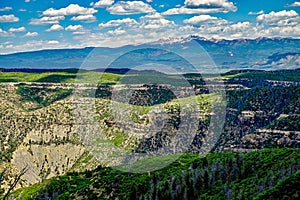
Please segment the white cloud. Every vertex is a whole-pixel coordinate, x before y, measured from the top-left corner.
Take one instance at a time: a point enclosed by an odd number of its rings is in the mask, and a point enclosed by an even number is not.
[[[10,27],[9,32],[22,32],[26,31],[26,28],[24,27],[21,27],[17,28],[11,28]]]
[[[212,9],[213,8],[209,9],[201,9],[203,8],[198,9],[194,9],[183,7],[179,7],[181,8],[173,8],[166,11],[161,14],[165,15],[169,15],[184,14],[207,14],[212,13],[225,12],[225,13],[229,11],[225,11],[221,9],[216,8]]]
[[[118,29],[108,31],[107,33],[110,35],[115,35],[113,36],[125,34],[126,32],[126,31],[120,28],[116,28]]]
[[[298,37],[299,39],[300,25],[296,25],[298,26],[294,26],[278,27],[271,27],[267,29],[262,29],[260,33],[262,35],[260,36],[269,37],[279,37],[277,36],[284,37]]]
[[[100,23],[98,26],[101,28],[107,28],[120,27],[124,28],[129,29],[132,31],[137,32],[141,31],[141,29],[163,29],[167,27],[173,28],[175,26],[175,22],[163,18],[160,14],[156,13],[153,13],[148,15],[140,17],[139,22],[134,19],[128,18],[113,20],[111,20],[105,23]]]
[[[273,11],[267,14],[263,14],[258,16],[257,19],[259,21],[274,21],[274,20],[276,21],[281,19],[284,18],[294,17],[298,15],[298,13],[296,11],[292,10],[289,11],[283,10],[282,11],[276,12]]]
[[[89,15],[99,12],[93,8],[88,8],[82,7],[77,4],[71,4],[64,8],[62,8],[57,10],[53,8],[50,8],[46,10],[42,13],[45,16],[62,16],[79,15]]]
[[[236,12],[237,8],[233,3],[226,0],[185,0],[184,5],[184,6],[176,8],[172,8],[168,10],[163,13],[165,15],[184,14],[202,14],[213,13],[222,12],[226,13],[230,11]]]
[[[121,15],[136,14],[153,12],[155,11],[150,5],[145,3],[141,1],[120,1],[109,7],[107,8],[107,12],[108,11],[112,14]]]
[[[92,22],[96,21],[96,17],[92,15],[81,15],[77,16],[74,16],[70,19],[73,21],[79,21],[88,22]]]
[[[63,30],[64,29],[61,25],[57,24],[52,25],[49,29],[45,30],[48,32],[55,31]]]
[[[71,34],[76,35],[83,35],[89,33],[86,31],[75,31]]]
[[[300,6],[300,2],[297,2],[297,1],[289,5],[287,6],[289,7],[299,7]]]
[[[75,44],[63,43],[60,42],[55,40],[29,40],[25,42],[13,45],[11,44],[6,45],[6,47],[3,52],[8,53],[24,51],[28,51],[28,49],[33,50],[50,49],[57,48],[55,49],[62,48],[75,48],[79,46]]]
[[[205,24],[213,24],[215,27],[215,25],[219,25],[228,23],[227,20],[215,17],[208,15],[198,15],[200,16],[195,16],[191,18],[187,19],[183,21],[184,23],[196,26],[199,26]]]
[[[149,3],[153,2],[153,0],[145,0]]]
[[[257,12],[250,11],[248,14],[251,15],[260,15],[265,13],[263,12],[265,11],[261,10]]]
[[[245,30],[249,28],[250,24],[250,22],[238,22],[238,23],[230,25],[231,26],[226,26],[224,30],[224,32],[242,32],[240,31]]]
[[[288,11],[284,10],[281,11],[277,12],[275,12],[273,11],[267,14],[264,14],[257,16],[256,20],[261,24],[265,25],[274,26],[290,25],[294,25],[299,24],[300,20],[300,18],[297,12],[293,10]]]
[[[206,9],[213,8],[223,8],[228,10],[229,11],[234,11],[236,10],[236,6],[231,2],[229,2],[226,0],[185,0],[185,2],[184,3],[187,8],[192,8],[197,9],[202,8]]]
[[[26,3],[30,2],[30,0],[25,0]]]
[[[156,41],[163,38],[175,37],[179,37],[186,33],[178,31],[178,27],[175,22],[163,18],[160,14],[156,13],[151,13],[147,15],[140,17],[139,20],[129,18],[107,21],[109,22],[99,24],[99,28],[116,28],[105,32],[97,32],[99,33],[92,32],[87,34],[79,35],[74,36],[74,39],[80,41],[83,46],[102,46],[117,47],[131,44],[135,45],[143,43]]]
[[[99,0],[99,1],[95,3],[93,2],[89,5],[93,6],[95,8],[102,8],[110,6],[114,3],[114,0]]]
[[[21,8],[17,11],[22,12],[26,12],[27,10],[23,8]]]
[[[81,25],[70,25],[66,27],[65,30],[70,31],[78,31],[83,29],[83,26]]]
[[[12,7],[7,7],[9,6],[1,8],[0,7],[0,11],[8,11],[12,10]]]
[[[11,37],[15,35],[10,32],[8,32],[0,28],[0,36],[5,37]]]
[[[18,22],[19,20],[20,19],[12,14],[9,15],[4,15],[0,16],[0,22]]]
[[[63,16],[56,16],[50,17],[46,16],[38,19],[34,19],[36,18],[31,19],[29,24],[34,25],[38,25],[53,24],[58,24],[60,20],[64,20],[66,18]]]
[[[297,13],[289,11],[281,11],[277,12],[271,12],[267,14],[263,14],[257,17],[257,22],[241,22],[233,23],[229,21],[215,25],[212,23],[214,19],[207,20],[208,23],[201,22],[201,26],[195,26],[197,20],[196,16],[184,21],[189,25],[185,26],[182,26],[178,29],[182,30],[186,30],[188,35],[194,34],[208,38],[225,39],[255,38],[260,37],[294,37],[299,38],[300,26],[300,19]],[[199,21],[203,20],[199,17]],[[208,19],[211,17],[205,17]]]
[[[105,23],[100,23],[98,26],[102,28],[108,28],[117,27],[121,25],[131,26],[132,25],[137,24],[137,21],[133,19],[129,18],[125,18],[123,19],[111,20]]]
[[[159,19],[154,19],[148,20],[142,23],[142,27],[146,29],[160,29],[168,27],[174,27],[176,22],[172,21],[162,18]]]
[[[59,41],[55,40],[51,40],[47,41],[47,44],[51,45],[55,45],[59,44]]]
[[[26,37],[35,37],[39,35],[37,32],[28,32],[23,36]]]
[[[163,17],[160,13],[156,12],[151,12],[153,13],[149,13],[146,15],[141,17],[141,19],[146,19],[144,18],[151,19],[156,19],[163,18]]]

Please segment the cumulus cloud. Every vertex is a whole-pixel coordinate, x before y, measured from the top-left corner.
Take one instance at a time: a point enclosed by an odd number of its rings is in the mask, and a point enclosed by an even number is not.
[[[54,16],[52,17],[46,16],[38,19],[34,19],[36,18],[31,19],[29,24],[34,25],[38,25],[53,24],[58,24],[60,20],[64,20],[66,18],[63,16]]]
[[[288,5],[288,7],[299,7],[300,6],[300,2],[297,2],[297,1],[293,3]]]
[[[12,14],[8,15],[4,15],[0,16],[0,22],[18,22],[19,20],[19,18]]]
[[[13,28],[13,27],[9,29],[9,32],[22,32],[26,31],[26,28],[25,27]]]
[[[185,0],[184,5],[185,3],[186,8],[192,8],[196,9],[203,8],[209,8],[207,9],[214,8],[224,8],[228,10],[228,11],[232,11],[236,10],[236,8],[232,2],[228,2],[227,0]]]
[[[0,11],[8,11],[12,10],[12,7],[7,7],[9,6],[1,8],[0,7]]]
[[[286,10],[281,10],[283,11],[275,12],[273,11],[267,14],[264,14],[257,16],[256,20],[260,23],[264,25],[274,26],[293,25],[299,24],[300,20],[299,16],[297,12],[293,10],[288,11]]]
[[[142,22],[142,27],[146,29],[159,29],[169,27],[174,27],[176,22],[172,21],[162,18],[159,19],[154,19],[143,21]]]
[[[226,0],[185,0],[184,5],[184,6],[176,8],[172,8],[168,10],[163,13],[165,15],[184,14],[202,14],[213,13],[222,12],[226,13],[230,11],[236,12],[237,8],[233,3]]]
[[[153,13],[149,13],[146,15],[141,17],[141,19],[156,19],[163,18],[163,17],[160,13],[156,12],[151,12]]]
[[[156,13],[150,13],[147,15],[141,17],[137,20],[131,18],[127,18],[115,20],[111,20],[107,22],[100,23],[99,26],[101,28],[110,29],[106,32],[94,32],[86,34],[74,36],[74,39],[80,41],[82,45],[87,46],[95,45],[104,46],[115,47],[132,44],[135,45],[148,42],[153,42],[163,38],[175,37],[179,37],[186,33],[178,31],[178,27],[175,22],[164,18],[160,14]]]
[[[99,1],[95,3],[93,2],[89,5],[93,6],[95,8],[102,8],[110,6],[114,3],[114,0],[99,0]]]
[[[26,37],[35,37],[39,35],[37,32],[28,32],[23,36]]]
[[[279,27],[271,27],[266,29],[262,29],[261,32],[260,32],[262,36],[267,37],[272,37],[276,36],[285,37],[297,37],[299,38],[300,27],[298,24],[297,26],[293,26]]]
[[[185,26],[181,26],[179,29],[186,31],[189,35],[193,34],[209,38],[224,39],[252,38],[263,37],[295,37],[299,38],[300,26],[300,19],[298,14],[294,11],[287,11],[283,10],[278,12],[271,12],[266,14],[262,14],[256,17],[257,22],[240,22],[234,23],[229,21],[225,21],[225,23],[213,24],[214,20],[223,20],[221,19],[215,19],[213,16],[199,17],[196,16],[189,19],[184,20]],[[197,25],[198,22],[201,26]],[[207,24],[205,20],[206,20],[207,18]]]
[[[66,27],[65,30],[70,31],[78,31],[83,29],[83,26],[81,25],[70,25]]]
[[[198,26],[209,23],[209,24],[218,25],[227,23],[227,20],[215,17],[208,15],[198,15],[200,16],[195,16],[191,18],[187,19],[183,21],[185,24],[189,24],[191,25]]]
[[[265,11],[261,10],[257,12],[250,11],[248,14],[251,15],[260,15],[265,13],[263,12]]]
[[[70,19],[73,21],[79,21],[88,22],[92,22],[96,21],[96,17],[92,15],[81,15],[77,16],[74,16]]]
[[[294,17],[298,15],[298,13],[296,11],[292,10],[289,11],[283,10],[282,11],[276,12],[273,11],[267,14],[263,14],[258,16],[257,19],[259,21],[274,21],[279,20],[283,18],[285,18]]]
[[[8,32],[4,30],[1,28],[0,29],[0,36],[3,37],[10,37],[15,35],[10,32]]]
[[[49,29],[45,30],[48,32],[55,31],[63,30],[63,27],[62,26],[58,24],[56,24],[52,25]]]
[[[107,12],[108,10],[111,14],[122,15],[136,14],[153,12],[155,11],[150,5],[145,3],[141,1],[120,1],[109,7],[107,8]]]
[[[88,8],[82,7],[77,4],[71,4],[64,8],[61,8],[57,10],[53,8],[50,8],[46,10],[42,13],[45,16],[62,16],[79,15],[89,15],[99,12],[93,8]]]
[[[116,36],[121,35],[126,33],[126,31],[120,28],[116,28],[118,29],[108,31],[107,33],[110,35]]]
[[[98,26],[102,28],[108,28],[117,27],[121,25],[131,26],[132,25],[137,24],[137,21],[133,19],[129,18],[125,18],[123,19],[111,20],[105,23],[100,23]]]
[[[230,25],[231,26],[226,26],[224,30],[224,32],[242,32],[244,30],[248,29],[250,26],[250,22],[238,22],[238,23]]]
[[[138,32],[143,30],[141,29],[164,29],[168,27],[170,28],[174,28],[175,27],[175,23],[176,22],[165,19],[159,14],[157,14],[153,13],[148,15],[140,17],[139,22],[134,19],[128,18],[113,20],[111,20],[105,23],[100,23],[98,26],[101,28],[109,28],[120,27],[124,28],[129,29],[133,32]]]

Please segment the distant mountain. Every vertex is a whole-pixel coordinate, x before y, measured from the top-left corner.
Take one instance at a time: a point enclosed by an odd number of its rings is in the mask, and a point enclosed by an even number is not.
[[[62,49],[44,50],[29,52],[23,52],[4,55],[0,55],[0,68],[33,68],[46,69],[81,68],[89,69],[106,68],[133,68],[140,65],[144,65],[144,69],[156,70],[162,65],[170,66],[182,72],[194,72],[193,66],[181,55],[192,55],[200,61],[201,71],[210,72],[212,63],[208,60],[211,58],[218,67],[220,72],[243,69],[262,69],[267,70],[292,69],[300,67],[300,40],[289,38],[267,38],[247,39],[225,40],[208,39],[195,36],[191,36],[187,38],[171,38],[167,40],[160,40],[156,42],[134,46],[127,46],[116,48],[95,47],[90,47],[79,49]]]

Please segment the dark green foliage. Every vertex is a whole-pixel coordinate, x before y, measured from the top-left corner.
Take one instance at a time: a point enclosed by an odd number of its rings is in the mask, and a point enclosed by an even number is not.
[[[28,86],[25,84],[20,84],[16,92],[18,94],[21,96],[21,102],[29,102],[34,103],[37,105],[35,107],[31,108],[32,110],[47,106],[51,104],[56,101],[63,99],[69,96],[72,92],[72,90],[70,89],[57,88],[41,87]]]
[[[259,199],[264,199],[270,194],[279,199],[290,195],[294,196],[298,194],[297,184],[299,186],[300,154],[299,149],[270,149],[268,150],[246,153],[236,153],[232,152],[224,153],[212,153],[204,157],[194,154],[188,154],[184,155],[177,161],[165,168],[151,173],[136,174],[122,172],[108,168],[100,167],[92,172],[87,172],[78,175],[74,174],[70,174],[60,177],[51,179],[47,185],[39,190],[39,195],[52,194],[58,194],[57,199],[77,199],[81,198],[88,199],[128,199],[132,200],[137,199],[174,199],[183,200],[188,199],[192,200],[197,199],[252,199],[256,197]],[[276,193],[282,190],[288,191],[284,193]]]
[[[288,81],[299,81],[300,77],[300,73],[299,69],[294,69],[296,70],[288,70],[268,71],[251,71],[239,73],[235,73],[234,71],[228,72],[222,75],[224,76],[227,77],[225,76],[236,78],[241,78],[239,79],[245,78],[254,80],[252,81],[258,83],[260,83],[259,82],[263,84],[265,80],[269,80]]]
[[[144,85],[142,86],[148,89],[142,90],[135,90],[132,94],[132,96],[129,102],[130,104],[144,106],[151,106],[153,105],[165,103],[171,101],[176,98],[175,94],[169,89],[168,88],[156,85]]]
[[[76,78],[76,74],[65,74],[67,75],[60,74],[62,75],[58,74],[53,74],[49,75],[45,77],[41,78],[35,81],[38,82],[44,82],[57,83],[61,83],[66,82],[70,79],[74,79]]]
[[[295,87],[273,88],[256,88],[249,90],[237,90],[227,91],[228,103],[228,107],[235,108],[239,110],[239,111],[244,110],[249,110],[254,111],[258,110],[268,112],[275,112],[282,113],[295,112],[295,113],[299,112],[300,105],[299,101],[300,93],[300,86],[293,86]]]
[[[257,200],[280,200],[284,199],[289,200],[295,200],[300,199],[300,171],[299,171],[294,174],[280,181],[273,187],[265,191],[258,195],[253,199]]]
[[[299,131],[300,129],[300,115],[291,115],[278,120],[269,125],[268,128],[273,129],[281,130],[292,131]]]

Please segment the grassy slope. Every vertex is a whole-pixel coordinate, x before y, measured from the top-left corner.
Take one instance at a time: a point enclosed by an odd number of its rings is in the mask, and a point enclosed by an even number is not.
[[[285,71],[259,71],[251,72],[231,73],[227,73],[222,76],[225,78],[247,78],[255,80],[269,80],[288,81],[299,81],[300,79],[300,71],[298,70],[287,70]]]
[[[1,72],[0,70],[0,82],[37,82],[60,83],[74,83],[76,79],[80,80],[84,80],[85,82],[100,81],[99,83],[107,84],[108,83],[116,83],[122,75],[118,74],[109,73],[105,73],[90,71],[81,71],[77,73],[72,71],[68,72],[69,71],[63,72],[65,71],[55,72],[56,71],[50,72],[35,73],[31,72]]]
[[[13,195],[20,197],[16,199],[33,199],[35,195],[44,196],[56,194],[57,199],[78,199],[82,198],[87,199],[154,199],[157,197],[159,199],[251,199],[255,197],[259,199],[265,199],[266,195],[274,195],[277,199],[281,199],[290,192],[294,194],[297,189],[295,184],[299,182],[300,158],[299,149],[271,149],[267,150],[247,153],[236,153],[232,152],[222,153],[212,153],[204,157],[197,154],[187,154],[182,156],[176,161],[167,167],[151,173],[135,174],[122,172],[108,168],[104,168],[100,167],[93,171],[87,171],[79,174],[75,173],[70,173],[63,176],[46,180],[44,187],[36,188],[40,185],[34,185],[28,188],[17,190]],[[284,193],[278,193],[282,189],[290,189]]]

